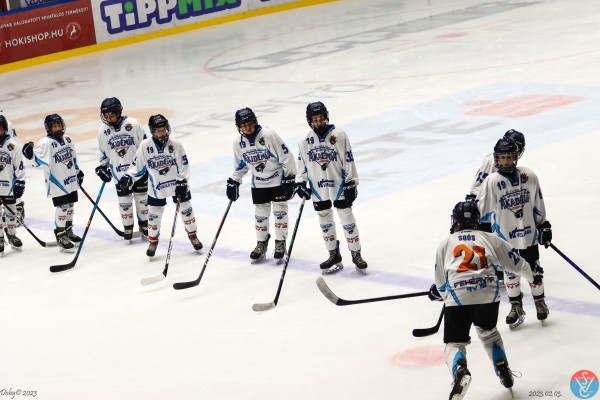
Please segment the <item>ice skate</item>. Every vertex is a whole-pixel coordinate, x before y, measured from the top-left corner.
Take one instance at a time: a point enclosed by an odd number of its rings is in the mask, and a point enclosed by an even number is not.
[[[25,215],[24,206],[24,202],[22,201],[18,203],[17,203],[15,209],[16,207],[16,223],[17,227],[22,226],[22,222],[24,219]]]
[[[8,243],[11,247],[14,250],[18,251],[22,251],[22,241],[15,235],[11,235],[6,232],[6,238]]]
[[[147,239],[148,235],[148,222],[147,220],[145,221],[139,221],[138,223],[138,227],[141,237]]]
[[[67,222],[67,225],[65,229],[67,233],[67,236],[70,242],[74,244],[75,247],[79,247],[80,243],[82,239],[78,236],[73,233],[72,228],[72,223]]]
[[[512,389],[514,382],[513,374],[508,365],[507,360],[501,360],[496,363],[496,373],[500,380],[501,384],[511,392],[511,396],[514,398]]]
[[[257,241],[257,244],[255,248],[251,253],[250,256],[252,265],[260,262],[266,258],[266,252],[268,247],[268,243],[270,239],[270,234],[267,234],[266,240],[262,241]]]
[[[277,262],[277,264],[281,264],[284,260],[284,257],[286,253],[286,240],[275,240],[275,246],[274,255],[273,253],[274,258]]]
[[[202,243],[201,243],[197,237],[196,233],[195,232],[193,233],[188,233],[188,237],[195,250],[199,253],[203,247]]]
[[[366,270],[368,266],[367,262],[362,258],[360,249],[356,251],[351,251],[352,259],[352,261],[355,265],[356,270],[362,274],[366,274]]]
[[[0,256],[1,258],[4,254],[4,236],[0,237]]]
[[[509,325],[510,329],[514,329],[520,325],[524,322],[525,315],[525,311],[523,310],[522,301],[523,295],[521,292],[518,297],[510,297],[511,309],[506,319],[506,323]]]
[[[148,248],[146,252],[146,255],[151,258],[155,256],[156,251],[158,244],[158,240],[156,241],[150,241],[149,244]]]
[[[339,241],[337,241],[335,250],[329,250],[329,258],[320,264],[321,271],[323,275],[333,274],[343,269],[343,264],[341,263],[342,259],[341,255],[339,251]]]
[[[69,253],[73,253],[75,245],[69,240],[68,235],[66,228],[56,228],[54,231],[58,246],[59,246],[59,251]]]
[[[549,310],[546,304],[544,299],[543,294],[538,298],[538,296],[534,296],[534,302],[536,310],[537,316],[537,318],[542,324],[543,325],[549,314]]]
[[[133,237],[133,225],[127,225],[129,226],[124,226],[124,234],[123,238],[126,240],[131,241]]]
[[[457,362],[456,372],[455,373],[452,390],[449,397],[449,400],[462,400],[470,384],[471,380],[471,374],[467,368],[467,364],[465,359],[459,359]]]

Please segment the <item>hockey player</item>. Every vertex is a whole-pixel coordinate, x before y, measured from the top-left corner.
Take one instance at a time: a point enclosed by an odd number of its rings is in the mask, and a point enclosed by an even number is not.
[[[296,168],[293,155],[279,135],[272,129],[259,125],[255,114],[249,107],[235,111],[235,123],[240,136],[234,140],[233,146],[234,158],[234,174],[227,180],[226,195],[232,201],[236,201],[239,196],[239,188],[244,176],[248,171],[252,172],[251,190],[253,203],[255,207],[255,226],[257,238],[257,245],[250,255],[251,261],[255,263],[265,258],[270,237],[269,229],[271,209],[275,219],[275,241],[274,258],[281,262],[286,252],[286,241],[288,234],[288,201],[293,197]]]
[[[4,208],[4,218],[0,218],[0,256],[4,255],[4,235],[6,230],[7,241],[14,250],[22,250],[22,241],[16,236],[16,210],[17,198],[22,197],[25,187],[25,171],[23,163],[21,151],[15,139],[11,137],[8,121],[0,114],[0,216]]]
[[[195,250],[200,251],[203,246],[196,234],[197,226],[191,203],[191,194],[188,186],[189,168],[187,156],[183,147],[180,142],[170,137],[171,129],[169,122],[162,114],[150,116],[148,124],[151,137],[142,141],[128,170],[119,180],[122,191],[129,191],[135,183],[145,176],[149,177],[150,184],[147,189],[149,211],[148,216],[148,232],[149,246],[146,253],[148,257],[154,257],[158,244],[162,217],[167,198],[172,196],[175,203],[180,203],[180,213],[189,239]]]
[[[534,278],[530,285],[536,309],[538,320],[543,321],[547,318],[549,311],[544,299],[543,271],[539,262],[538,242],[547,248],[552,239],[552,231],[550,222],[546,220],[545,206],[537,175],[532,170],[525,167],[517,167],[519,148],[515,141],[509,138],[501,138],[494,148],[495,165],[498,171],[489,175],[482,185],[478,193],[478,205],[481,215],[481,222],[491,222],[492,229],[499,237],[508,241],[531,266]],[[525,313],[522,304],[522,296],[519,278],[509,275],[504,278],[511,305],[511,309],[505,321],[512,328],[519,326],[524,320]]]
[[[479,230],[479,211],[475,202],[467,201],[457,203],[452,212],[452,234],[440,243],[436,254],[435,273],[435,284],[430,287],[429,299],[444,301],[445,305],[444,335],[446,363],[453,377],[453,385],[449,400],[462,400],[471,380],[471,375],[467,367],[466,347],[470,342],[470,329],[473,324],[502,385],[512,391],[513,379],[500,333],[497,328],[500,296],[499,287],[494,271],[499,268],[503,268],[508,276],[521,275],[531,282],[534,279],[529,265],[510,244],[493,234]]]
[[[100,164],[95,170],[100,179],[105,182],[115,181],[121,218],[124,228],[124,240],[131,240],[133,235],[134,219],[133,213],[134,209],[133,205],[135,201],[136,214],[139,231],[144,237],[148,237],[148,212],[147,195],[148,175],[146,174],[136,181],[131,189],[123,189],[118,183],[120,179],[127,171],[141,142],[146,138],[146,134],[136,119],[122,115],[123,108],[118,98],[107,98],[101,103],[100,112],[102,123],[98,131],[98,140],[100,152]]]
[[[44,121],[47,136],[41,139],[35,149],[28,147],[23,150],[25,157],[34,161],[33,166],[44,168],[47,196],[51,197],[55,210],[55,228],[54,232],[61,252],[74,252],[74,247],[78,246],[82,239],[73,233],[74,203],[78,201],[78,187],[83,183],[84,173],[79,168],[74,144],[70,138],[64,135],[66,130],[66,125],[62,117],[57,114],[47,115]]]
[[[5,131],[8,137],[13,139],[17,144],[19,148],[21,146],[17,137],[17,133],[13,126],[11,122],[6,119],[5,116],[0,114],[0,125],[5,126]],[[13,207],[16,209],[17,217],[16,224],[20,227],[21,222],[24,218],[25,214],[24,207],[24,202],[20,197],[16,197],[16,203]],[[29,146],[33,146],[32,142]]]
[[[306,119],[311,129],[299,144],[298,167],[299,176],[296,189],[299,196],[308,200],[312,194],[314,210],[318,213],[322,235],[330,257],[319,265],[323,274],[335,273],[343,267],[341,263],[342,259],[339,249],[332,207],[336,208],[353,261],[358,271],[365,273],[368,265],[361,255],[361,244],[359,238],[359,233],[352,210],[352,205],[357,195],[358,177],[349,140],[345,132],[329,123],[329,117],[328,110],[322,102],[309,103],[306,109]]]

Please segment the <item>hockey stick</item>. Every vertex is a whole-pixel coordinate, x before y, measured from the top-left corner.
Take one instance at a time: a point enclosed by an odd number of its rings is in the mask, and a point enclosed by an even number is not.
[[[74,259],[70,263],[66,264],[58,265],[54,265],[50,267],[50,271],[54,273],[59,272],[65,271],[73,268],[75,265],[82,249],[94,215],[99,201],[103,192],[105,185],[105,181],[102,184],[95,203],[87,223],[80,243],[78,248]]]
[[[151,277],[143,278],[140,283],[145,286],[164,280],[167,276],[170,258],[175,230],[178,216],[180,208],[181,202],[178,200],[175,213],[169,245],[164,269],[162,274]]]
[[[553,244],[549,242],[549,246],[554,250],[561,256],[572,266],[589,281],[598,289],[600,290],[600,285],[588,275],[581,269],[563,253]]]
[[[439,329],[441,325],[445,310],[445,304],[442,309],[439,317],[437,322],[435,326],[430,328],[421,328],[413,329],[412,334],[416,337],[422,337],[432,335],[438,332]]]
[[[318,287],[324,296],[336,305],[341,306],[365,303],[384,301],[405,298],[421,296],[427,295],[429,293],[428,291],[422,292],[409,293],[405,294],[397,295],[363,299],[357,300],[347,300],[340,298],[331,291],[322,277],[318,277],[316,281]]]
[[[15,215],[22,225],[39,244],[43,247],[55,247],[58,245],[56,241],[52,242],[47,242],[43,241],[36,236],[27,226],[22,218],[18,218],[18,214],[14,212],[11,208],[4,204],[4,207],[14,215]],[[7,232],[6,228],[5,227],[5,232]]]
[[[97,206],[98,211],[110,226],[120,237],[124,237],[124,232],[118,229],[98,206],[98,208]],[[81,191],[83,192],[85,196],[89,199],[92,204],[96,205],[96,204],[92,198],[82,186],[80,186]],[[132,233],[133,237],[139,237],[140,233],[138,232],[134,232],[136,233]]]
[[[259,303],[253,304],[252,309],[257,312],[269,310],[276,307],[282,288],[283,283],[289,262],[295,240],[296,235],[306,199],[303,198],[300,207],[298,216],[295,225],[288,250],[287,255],[281,276],[277,291],[275,297],[273,301],[269,303]]]
[[[209,250],[205,261],[202,269],[197,279],[192,281],[184,282],[179,282],[172,285],[175,290],[180,290],[189,288],[197,286],[200,282],[215,246],[218,238],[227,216],[233,201],[230,200],[216,234],[210,249]]]

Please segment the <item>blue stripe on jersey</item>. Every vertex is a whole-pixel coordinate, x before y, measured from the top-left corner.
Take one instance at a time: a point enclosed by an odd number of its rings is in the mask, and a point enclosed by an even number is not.
[[[64,186],[58,181],[54,175],[50,173],[49,178],[50,181],[61,190],[66,194],[68,194],[71,192],[68,192]]]

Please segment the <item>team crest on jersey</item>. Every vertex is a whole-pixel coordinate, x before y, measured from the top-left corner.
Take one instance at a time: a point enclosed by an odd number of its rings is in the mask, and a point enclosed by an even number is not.
[[[171,143],[168,147],[168,150],[170,154],[174,153],[175,150],[173,145]]]
[[[63,163],[69,170],[73,165],[73,153],[72,148],[69,147],[62,149],[57,152],[53,155],[55,164],[56,163]]]
[[[14,144],[10,143],[7,146],[8,151],[11,151],[15,148]]]
[[[258,140],[259,144],[264,146],[265,145],[265,141],[264,137],[261,136]]]
[[[170,170],[171,166],[175,165],[175,160],[171,157],[163,155],[159,155],[161,156],[154,157],[148,160],[148,167],[157,171],[162,176],[166,175]]]
[[[127,123],[125,126],[125,130],[128,132],[132,130],[133,129],[133,125],[131,123]]]
[[[308,156],[308,160],[314,162],[318,163],[323,171],[327,168],[328,164],[333,161],[337,161],[337,153],[335,149],[332,149],[326,146],[320,146],[309,150],[307,154]]]
[[[527,184],[528,179],[528,175],[525,173],[520,173],[520,177],[521,183],[525,184],[526,182]]]
[[[329,141],[331,145],[335,145],[337,141],[337,137],[335,135],[331,135],[329,139]]]
[[[529,190],[525,189],[521,189],[501,196],[499,200],[500,202],[501,209],[505,209],[509,210],[514,213],[517,218],[522,218],[523,210],[524,205],[530,202],[530,194]]]

